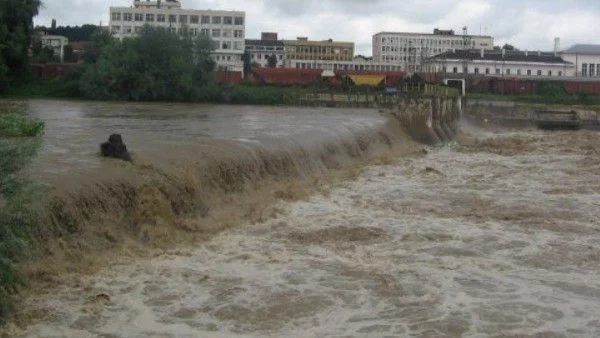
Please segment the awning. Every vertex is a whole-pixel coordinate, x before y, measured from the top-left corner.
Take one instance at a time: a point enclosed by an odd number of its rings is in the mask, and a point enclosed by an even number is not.
[[[355,85],[363,85],[376,86],[380,84],[385,79],[385,75],[349,75],[350,78]]]

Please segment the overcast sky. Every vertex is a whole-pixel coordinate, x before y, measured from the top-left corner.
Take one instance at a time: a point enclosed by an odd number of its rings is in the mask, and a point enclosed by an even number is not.
[[[331,39],[356,42],[356,54],[371,55],[371,39],[373,34],[382,31],[430,32],[435,28],[453,29],[458,33],[467,25],[469,34],[487,34],[494,37],[496,45],[512,44],[521,49],[538,50],[553,50],[554,37],[560,37],[563,49],[575,43],[600,44],[600,0],[181,0],[183,8],[237,10],[246,12],[246,38],[259,38],[262,31],[274,31],[279,33],[280,38],[294,39],[298,36],[306,36],[312,40]],[[45,3],[35,20],[35,24],[49,26],[52,18],[57,19],[57,25],[108,24],[109,6],[132,6],[132,0],[41,0]]]

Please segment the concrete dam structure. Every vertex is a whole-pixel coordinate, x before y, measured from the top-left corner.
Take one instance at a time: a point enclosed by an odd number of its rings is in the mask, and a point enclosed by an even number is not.
[[[394,108],[385,111],[397,118],[405,128],[408,134],[416,140],[428,144],[436,144],[449,142],[454,139],[458,131],[457,122],[462,118],[462,101],[460,97],[456,97],[439,95],[415,97],[407,97],[399,99],[398,105]]]

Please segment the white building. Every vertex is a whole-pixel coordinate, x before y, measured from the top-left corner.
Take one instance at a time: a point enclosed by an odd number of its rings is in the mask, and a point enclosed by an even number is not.
[[[579,77],[600,77],[600,45],[577,44],[559,53],[564,59],[574,64],[576,71],[575,75]]]
[[[40,38],[42,46],[52,49],[55,56],[59,56],[61,64],[64,62],[64,47],[69,44],[68,38],[60,35],[42,35]]]
[[[256,39],[245,39],[245,50],[249,53],[253,64],[257,64],[261,67],[268,67],[269,58],[273,55],[275,55],[277,62],[276,67],[283,67],[285,58],[284,41],[278,39],[277,33],[267,32],[262,32],[260,40]]]
[[[213,54],[220,70],[243,72],[243,61],[245,29],[245,11],[227,11],[182,9],[179,1],[173,0],[156,1],[142,0],[135,0],[132,7],[110,7],[110,30],[114,37],[121,39],[134,36],[139,33],[144,25],[167,28],[178,33],[187,28],[194,36],[206,35],[216,42],[217,48]]]
[[[395,65],[400,65],[403,71],[411,72],[420,71],[421,69],[422,60],[444,52],[459,49],[478,49],[493,50],[493,39],[491,36],[469,35],[455,35],[454,31],[434,29],[433,34],[421,33],[395,32],[381,32],[372,36],[372,54],[375,61]]]
[[[573,76],[575,72],[575,66],[573,63],[566,61],[554,52],[539,52],[517,51],[498,50],[488,51],[482,49],[478,50],[459,50],[446,52],[428,59],[423,63],[423,71],[431,73],[441,73],[467,75],[526,77],[536,77],[555,78]]]
[[[393,65],[388,63],[376,62],[372,60],[367,60],[363,58],[356,58],[352,61],[336,60],[309,60],[287,59],[285,62],[285,68],[308,69],[319,69],[335,71],[339,70],[360,71],[393,72],[397,72],[401,71],[401,65]]]

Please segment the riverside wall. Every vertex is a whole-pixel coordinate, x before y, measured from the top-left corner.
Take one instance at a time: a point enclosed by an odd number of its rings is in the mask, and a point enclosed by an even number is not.
[[[458,123],[462,117],[462,108],[463,104],[460,97],[432,96],[426,96],[422,97],[409,97],[401,98],[395,107],[385,111],[399,120],[405,128],[408,134],[416,140],[423,143],[432,144],[446,143],[454,139],[458,131]]]

